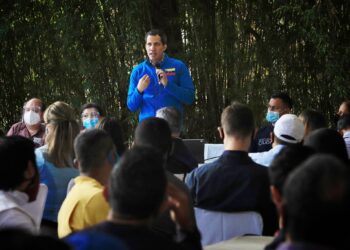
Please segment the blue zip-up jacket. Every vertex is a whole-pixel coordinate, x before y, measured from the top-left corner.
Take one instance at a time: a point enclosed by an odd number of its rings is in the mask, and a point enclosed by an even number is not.
[[[140,110],[139,121],[140,121],[148,117],[154,117],[158,109],[171,106],[176,108],[183,114],[183,103],[188,105],[192,103],[194,99],[194,88],[191,76],[187,67],[182,61],[169,57],[165,54],[162,62],[160,64],[160,68],[167,74],[168,83],[166,87],[159,83],[156,73],[156,68],[147,60],[136,66],[131,73],[130,82],[128,92],[127,105],[130,111],[135,112]],[[145,75],[146,73],[150,78],[150,84],[141,95],[137,89],[137,85],[140,78]]]

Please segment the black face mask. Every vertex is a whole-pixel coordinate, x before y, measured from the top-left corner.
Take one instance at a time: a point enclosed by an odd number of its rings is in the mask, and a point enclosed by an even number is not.
[[[333,125],[336,129],[337,128],[337,124],[339,120],[341,117],[339,114],[335,114],[333,118]]]

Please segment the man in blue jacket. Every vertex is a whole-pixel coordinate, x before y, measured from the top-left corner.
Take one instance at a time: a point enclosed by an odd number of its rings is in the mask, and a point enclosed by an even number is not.
[[[145,37],[146,43],[145,47],[147,52],[148,58],[143,62],[135,67],[131,74],[127,102],[128,108],[133,112],[140,110],[139,117],[139,121],[149,117],[154,117],[157,110],[163,107],[173,106],[183,114],[183,104],[191,104],[194,99],[194,88],[191,76],[187,67],[182,61],[168,57],[165,53],[167,46],[167,37],[162,31],[154,29],[146,33]]]

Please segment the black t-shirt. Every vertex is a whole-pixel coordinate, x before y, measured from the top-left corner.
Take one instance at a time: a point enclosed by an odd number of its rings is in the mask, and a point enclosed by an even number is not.
[[[263,152],[268,151],[272,148],[272,144],[271,133],[273,133],[274,126],[271,124],[268,125],[259,129],[255,137],[252,141],[252,143],[249,152]]]

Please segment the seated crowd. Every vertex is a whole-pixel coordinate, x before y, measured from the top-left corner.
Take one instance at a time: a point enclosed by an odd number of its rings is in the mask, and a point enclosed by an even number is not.
[[[34,248],[73,249],[202,249],[200,232],[197,226],[194,207],[212,211],[232,213],[247,211],[255,211],[261,215],[263,224],[262,235],[273,237],[265,249],[291,250],[296,249],[348,249],[346,239],[350,234],[348,223],[350,219],[350,182],[349,169],[350,147],[350,101],[342,102],[330,129],[323,114],[315,110],[305,110],[298,116],[292,114],[293,101],[285,92],[271,95],[266,116],[267,126],[257,129],[252,110],[246,105],[234,101],[222,111],[218,132],[223,144],[223,152],[216,160],[199,165],[196,159],[181,138],[183,118],[181,113],[175,107],[165,107],[158,110],[155,117],[144,119],[137,126],[134,132],[132,146],[125,143],[121,123],[115,118],[106,116],[101,107],[94,103],[84,104],[80,111],[80,121],[78,121],[73,108],[65,102],[57,101],[46,108],[42,100],[34,98],[24,103],[21,121],[13,125],[6,135],[0,135],[0,237],[15,249],[24,249],[32,244]],[[41,211],[33,211],[33,204],[43,202]],[[44,183],[47,187],[47,195],[43,200],[41,189]]]

